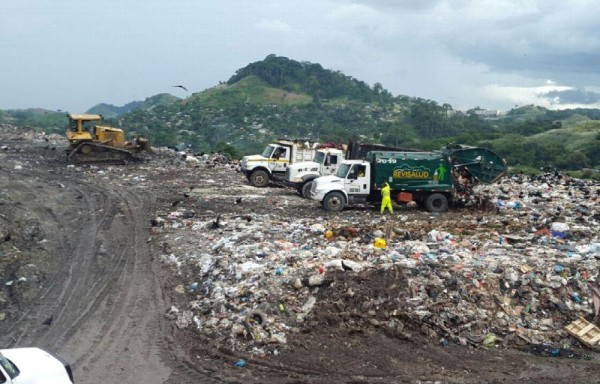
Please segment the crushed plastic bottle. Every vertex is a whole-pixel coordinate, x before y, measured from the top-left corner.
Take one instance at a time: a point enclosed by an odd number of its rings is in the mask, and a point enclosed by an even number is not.
[[[242,359],[238,359],[240,360],[236,361],[235,366],[239,368],[241,368],[245,367],[247,363],[246,362],[246,361]]]

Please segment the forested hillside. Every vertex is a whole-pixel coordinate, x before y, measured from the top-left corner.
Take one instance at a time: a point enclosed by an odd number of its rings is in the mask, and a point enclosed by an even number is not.
[[[259,152],[266,143],[276,138],[302,138],[343,143],[352,138],[362,141],[429,150],[438,148],[449,142],[489,147],[505,157],[510,166],[539,168],[550,167],[567,170],[579,170],[583,168],[600,168],[600,110],[586,109],[554,111],[532,105],[514,109],[502,115],[490,115],[478,107],[465,112],[454,110],[451,105],[404,95],[394,96],[378,83],[372,86],[340,72],[324,69],[321,65],[270,55],[263,60],[240,69],[226,82],[181,100],[158,95],[148,99],[155,102],[135,104],[136,109],[123,115],[105,105],[98,105],[89,111],[119,115],[110,120],[111,124],[124,128],[128,135],[140,133],[150,138],[153,144],[159,146],[173,146],[194,151],[224,151],[234,156]],[[19,120],[27,125],[48,129],[57,120],[54,115],[38,115]],[[19,111],[4,111],[4,119],[17,116]]]
[[[96,105],[88,110],[87,113],[96,114],[100,114],[107,118],[113,118],[138,110],[149,110],[159,106],[172,104],[181,99],[180,98],[166,93],[162,93],[145,99],[144,101],[136,101],[128,103],[120,107],[110,104],[101,103]]]
[[[394,96],[379,84],[371,86],[337,71],[325,70],[319,65],[270,55],[266,59],[240,69],[226,82],[173,105],[148,111],[141,110],[124,116],[122,120],[123,125],[152,136],[157,144],[186,147],[196,151],[224,150],[236,155],[259,151],[265,143],[278,137],[307,138],[324,141],[345,142],[350,138],[393,145],[429,150],[438,148],[449,142],[487,146],[505,156],[510,165],[536,167],[554,167],[562,169],[578,169],[598,166],[600,162],[600,111],[595,109],[581,110],[553,111],[532,105],[512,110],[501,116],[492,117],[482,116],[478,107],[466,112],[456,111],[448,104],[402,95]]]
[[[60,133],[64,132],[67,122],[67,113],[81,113],[100,114],[106,119],[114,119],[124,114],[139,110],[151,110],[159,106],[163,106],[175,103],[182,99],[169,94],[163,93],[149,97],[142,101],[132,101],[120,107],[110,104],[101,103],[94,106],[86,111],[52,111],[39,108],[33,108],[14,110],[0,110],[0,123],[7,123],[20,126],[28,126],[51,133]]]

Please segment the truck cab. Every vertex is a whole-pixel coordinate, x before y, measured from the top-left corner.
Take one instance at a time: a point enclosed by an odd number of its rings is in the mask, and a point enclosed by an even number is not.
[[[370,181],[370,165],[368,162],[361,160],[355,160],[353,161],[347,161],[341,164],[336,176],[337,176],[343,179],[344,190],[347,195],[358,196],[368,196],[371,190]]]
[[[298,162],[308,161],[312,159],[316,151],[316,144],[308,141],[292,140],[278,140],[274,143],[268,144],[264,151],[259,155],[243,156],[241,164],[241,170],[246,176],[251,184],[256,187],[266,187],[270,180],[278,180],[284,178],[287,168],[291,164]]]
[[[310,198],[310,190],[312,186],[313,180],[319,177],[334,174],[344,158],[345,154],[343,150],[332,148],[324,148],[317,150],[312,161],[306,162],[295,163],[288,166],[286,172],[284,182],[285,185],[296,189],[304,198]]]
[[[320,177],[314,180],[310,193],[310,198],[321,202],[325,209],[331,211],[341,211],[346,205],[359,203],[368,201],[370,198],[374,189],[371,182],[371,175],[372,173],[370,163],[364,160],[345,160],[340,165],[337,171],[334,175]]]

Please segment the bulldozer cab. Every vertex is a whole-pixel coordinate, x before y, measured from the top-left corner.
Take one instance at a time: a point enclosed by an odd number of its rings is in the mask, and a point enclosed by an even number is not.
[[[86,141],[93,140],[94,136],[94,129],[97,123],[103,120],[101,115],[84,114],[68,114],[69,122],[66,135],[72,145],[81,141]]]
[[[80,133],[84,131],[89,131],[99,122],[103,120],[102,115],[86,114],[68,114],[69,122],[69,130],[74,131]]]
[[[102,115],[88,114],[69,114],[69,128],[66,134],[72,145],[77,145],[83,141],[88,141],[100,144],[107,145],[117,148],[123,148],[125,145],[125,140],[124,133],[121,129],[98,125],[103,119]]]
[[[67,151],[67,160],[71,163],[109,162],[114,161],[121,162],[125,162],[134,160],[132,153],[138,153],[143,151],[151,152],[149,141],[137,135],[133,141],[126,142],[123,129],[100,125],[103,120],[102,115],[88,114],[68,114],[69,123],[66,135],[70,143],[70,147]]]

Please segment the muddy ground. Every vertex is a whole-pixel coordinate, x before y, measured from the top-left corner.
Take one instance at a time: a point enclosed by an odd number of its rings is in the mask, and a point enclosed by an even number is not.
[[[178,246],[176,236],[153,232],[152,219],[180,204],[191,204],[182,194],[199,186],[217,191],[221,198],[193,201],[197,214],[233,216],[267,212],[283,220],[317,219],[335,220],[336,215],[352,215],[358,224],[376,214],[370,207],[328,215],[316,204],[298,198],[283,209],[278,196],[294,197],[295,191],[273,187],[268,194],[248,186],[242,174],[203,164],[192,165],[181,161],[177,155],[162,152],[139,163],[124,165],[90,166],[67,166],[64,161],[65,140],[57,136],[44,136],[22,128],[4,126],[0,128],[0,347],[39,346],[58,353],[73,364],[76,383],[435,383],[582,383],[599,381],[598,354],[588,350],[579,350],[589,358],[577,359],[535,356],[512,346],[486,349],[480,346],[441,345],[439,334],[409,319],[399,319],[403,327],[388,328],[344,310],[369,297],[397,297],[407,294],[405,277],[396,270],[374,270],[361,273],[335,272],[327,277],[334,282],[321,296],[310,320],[290,336],[279,354],[256,354],[231,348],[228,344],[190,328],[180,329],[165,315],[172,305],[184,305],[183,298],[173,293],[176,286],[185,283],[184,277],[159,262],[166,248]],[[241,194],[253,195],[251,205],[232,203]],[[444,218],[449,221],[460,221],[461,211],[450,211]],[[426,217],[420,210],[407,210],[402,214]],[[242,358],[246,363],[244,367],[234,366]]]

